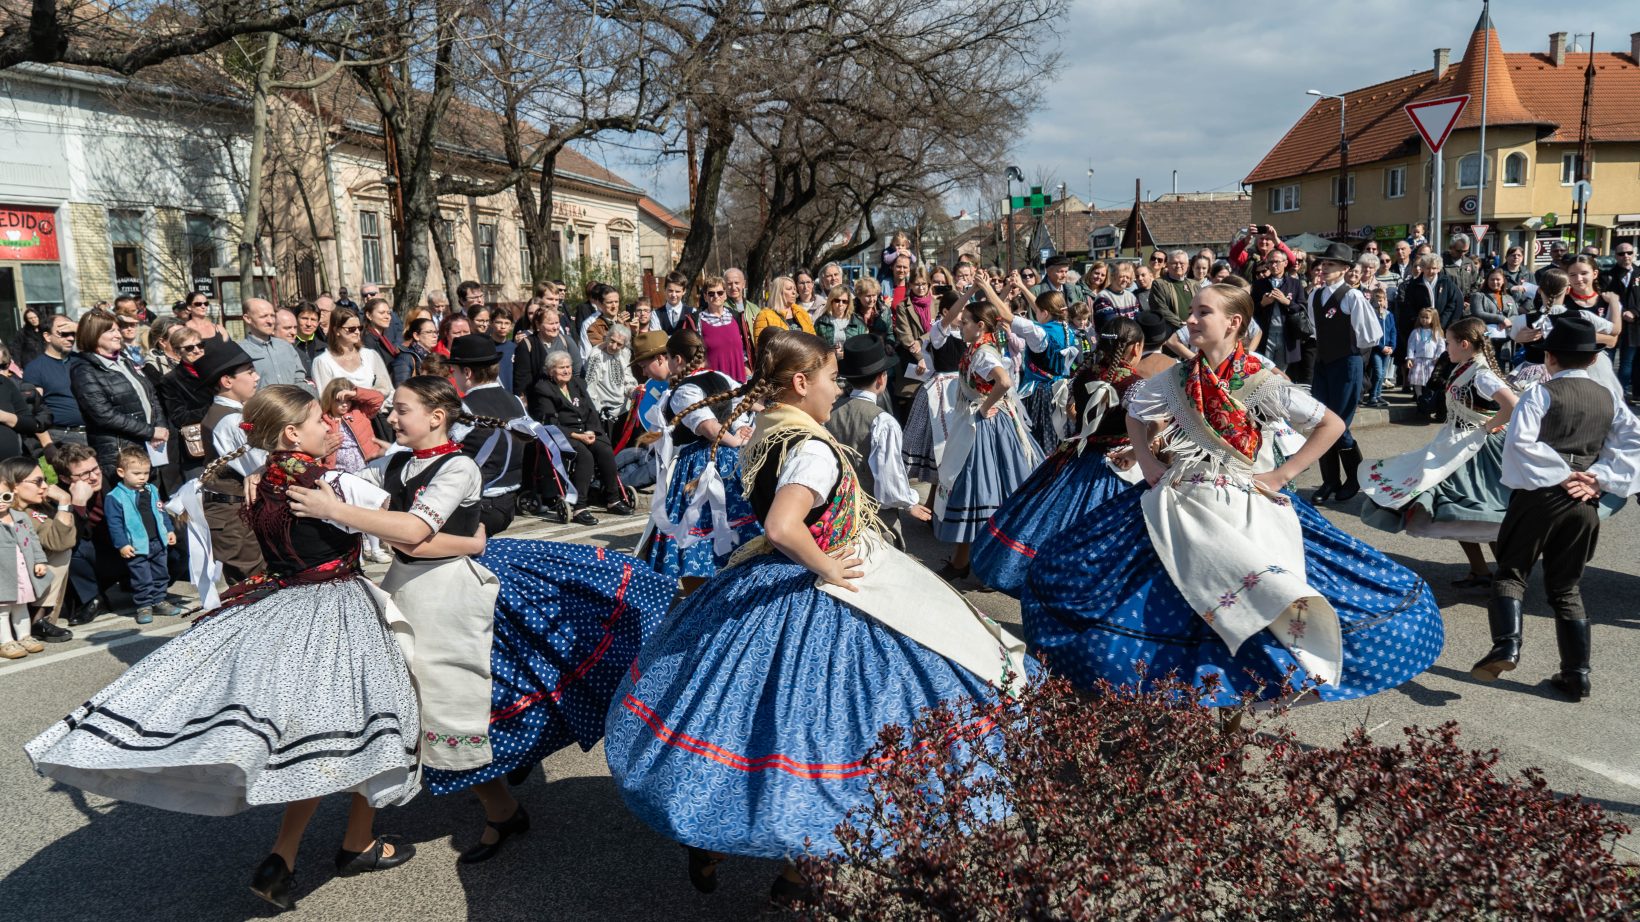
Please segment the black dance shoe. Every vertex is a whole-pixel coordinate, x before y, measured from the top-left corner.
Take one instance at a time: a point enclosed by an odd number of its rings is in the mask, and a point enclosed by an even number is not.
[[[60,643],[70,641],[75,637],[72,632],[56,624],[46,621],[38,621],[32,627],[32,634],[34,638],[46,643]]]
[[[414,846],[393,842],[394,853],[390,856],[384,854],[384,842],[388,841],[386,837],[378,836],[369,848],[362,852],[354,852],[339,848],[335,857],[335,864],[338,876],[348,877],[369,872],[385,870],[404,864],[415,855]]]
[[[607,506],[606,510],[609,514],[617,516],[628,516],[634,513],[634,507],[628,502],[621,500]]]
[[[690,846],[685,846],[688,854],[688,876],[693,887],[700,893],[711,894],[717,889],[719,880],[716,870],[719,860],[709,851]]]
[[[295,875],[278,854],[270,854],[256,869],[250,889],[258,896],[282,911],[287,911],[295,908],[295,902],[291,894]]]
[[[948,559],[937,572],[937,576],[948,582],[953,582],[970,577],[972,567],[966,566],[959,568],[954,566]]]
[[[496,830],[498,836],[495,842],[487,844],[481,842],[463,852],[459,858],[459,863],[474,864],[489,860],[499,853],[504,842],[513,835],[521,835],[528,832],[530,827],[529,816],[520,804],[511,818],[499,823],[487,821],[485,827]]]

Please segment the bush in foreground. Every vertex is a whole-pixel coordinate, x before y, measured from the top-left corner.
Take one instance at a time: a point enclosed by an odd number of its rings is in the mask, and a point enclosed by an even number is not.
[[[1406,730],[1399,745],[1378,744],[1359,728],[1336,747],[1306,748],[1281,726],[1226,733],[1221,713],[1196,706],[1188,686],[1154,682],[1151,690],[1109,689],[1087,697],[1054,679],[1030,690],[1003,712],[975,714],[971,703],[932,710],[908,732],[891,727],[879,741],[871,800],[840,831],[841,853],[801,863],[815,899],[797,910],[805,918],[854,920],[947,919],[1612,919],[1640,917],[1640,877],[1612,855],[1612,843],[1627,830],[1594,804],[1555,794],[1534,769],[1510,777],[1497,769],[1498,754],[1461,749],[1456,725]],[[985,725],[989,745],[965,745]]]

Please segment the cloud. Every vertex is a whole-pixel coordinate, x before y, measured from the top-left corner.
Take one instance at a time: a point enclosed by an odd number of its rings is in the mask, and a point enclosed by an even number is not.
[[[1043,107],[1015,140],[1013,160],[1030,177],[1047,174],[1084,199],[1089,193],[1087,169],[1093,166],[1093,200],[1103,208],[1130,204],[1135,177],[1150,196],[1168,191],[1176,168],[1180,191],[1231,191],[1315,100],[1305,90],[1341,92],[1431,68],[1434,47],[1451,47],[1456,64],[1479,17],[1481,4],[1472,0],[1382,0],[1369,4],[1294,2],[1279,4],[1227,3],[1202,0],[1074,0],[1060,35],[1062,66],[1043,92]],[[1596,32],[1596,51],[1628,51],[1631,32],[1640,28],[1637,5],[1586,0],[1556,0],[1552,4],[1493,3],[1492,16],[1506,52],[1544,51],[1551,32],[1585,33]],[[679,157],[657,164],[653,156],[606,148],[590,153],[672,206],[687,203],[685,166]],[[950,209],[974,208],[976,203],[953,201]]]

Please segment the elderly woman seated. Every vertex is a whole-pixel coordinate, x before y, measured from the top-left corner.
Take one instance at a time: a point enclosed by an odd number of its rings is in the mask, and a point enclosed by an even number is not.
[[[597,524],[597,520],[584,508],[591,503],[589,492],[595,468],[602,494],[601,504],[613,515],[630,515],[634,509],[626,498],[618,478],[613,450],[606,426],[584,382],[574,376],[571,357],[566,351],[556,350],[548,354],[545,363],[549,386],[538,388],[540,421],[556,426],[569,438],[574,448],[574,457],[564,457],[578,498],[574,522],[585,525]]]
[[[637,383],[630,370],[630,329],[617,325],[609,330],[602,341],[586,359],[583,371],[586,388],[600,417],[607,424],[622,414]]]

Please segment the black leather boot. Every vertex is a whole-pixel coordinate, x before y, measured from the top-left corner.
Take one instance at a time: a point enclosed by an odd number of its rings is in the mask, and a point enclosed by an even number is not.
[[[1495,681],[1502,672],[1513,670],[1518,663],[1521,645],[1522,621],[1522,602],[1518,599],[1495,596],[1491,601],[1488,616],[1494,646],[1471,670],[1472,677],[1485,682]]]
[[[1338,491],[1341,483],[1339,450],[1336,445],[1327,450],[1317,462],[1318,471],[1322,479],[1322,484],[1312,495],[1311,501],[1313,505],[1321,506],[1334,497]]]
[[[1364,460],[1358,444],[1339,450],[1338,456],[1343,468],[1343,484],[1336,492],[1333,498],[1335,502],[1341,503],[1349,501],[1359,494],[1360,490],[1358,471]]]
[[[1566,619],[1557,617],[1555,624],[1561,671],[1550,679],[1551,684],[1574,701],[1580,701],[1590,696],[1590,651],[1591,645],[1590,622],[1585,619]]]

